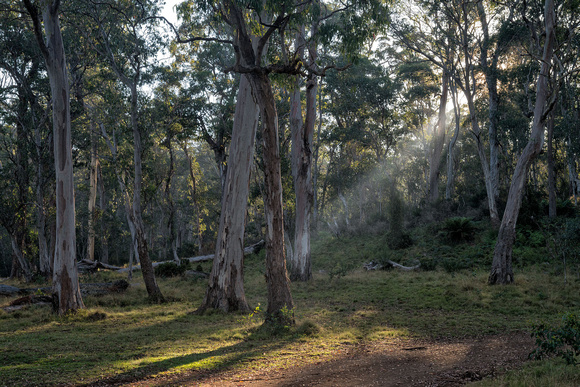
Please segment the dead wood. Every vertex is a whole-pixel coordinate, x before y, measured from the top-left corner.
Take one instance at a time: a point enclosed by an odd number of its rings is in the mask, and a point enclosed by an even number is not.
[[[110,270],[114,270],[116,271],[122,269],[121,267],[111,265],[100,262],[96,260],[92,261],[84,259],[77,263],[78,270],[80,273],[91,272],[95,272],[99,269]]]
[[[385,260],[384,263],[380,263],[372,261],[362,266],[368,271],[373,270],[388,270],[393,268],[397,268],[401,270],[408,271],[418,270],[420,267],[420,263],[414,266],[404,266],[393,261],[389,260]]]
[[[252,245],[244,248],[244,255],[256,254],[265,246],[265,242],[266,241],[262,240]],[[209,261],[214,259],[215,254],[208,255],[198,256],[187,258],[182,258],[182,260],[186,260],[191,263],[198,262],[202,262]],[[152,262],[153,267],[155,267],[165,263],[176,262],[173,260],[166,260],[168,261]],[[119,268],[117,271],[121,273],[128,272],[130,268]],[[140,265],[133,266],[133,270],[140,270]]]

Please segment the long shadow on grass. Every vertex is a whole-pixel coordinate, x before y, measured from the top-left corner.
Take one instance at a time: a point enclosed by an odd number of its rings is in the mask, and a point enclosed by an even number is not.
[[[180,384],[184,381],[200,381],[234,367],[239,364],[263,357],[274,351],[278,350],[295,341],[299,336],[295,334],[285,333],[271,334],[270,328],[262,326],[254,330],[243,342],[209,351],[174,357],[137,366],[123,373],[98,381],[85,384],[80,386],[118,385],[133,381],[146,379],[152,376],[178,367],[185,366],[211,359],[213,357],[221,357],[217,360],[211,361],[209,365],[192,366],[189,370],[180,373]],[[263,337],[270,334],[267,340]]]

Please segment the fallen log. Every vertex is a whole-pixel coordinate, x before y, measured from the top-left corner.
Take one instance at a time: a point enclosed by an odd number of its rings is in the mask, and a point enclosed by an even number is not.
[[[81,283],[80,288],[82,296],[86,296],[103,295],[111,293],[117,293],[124,292],[129,287],[129,283],[124,278],[113,282],[103,283]],[[26,288],[22,289],[15,287],[10,287],[17,290],[10,293],[10,296],[21,295],[32,295],[40,292],[50,296],[52,292],[52,288],[48,287],[36,288]]]
[[[96,260],[92,261],[84,259],[77,263],[78,271],[82,273],[87,272],[94,272],[99,269],[112,270],[117,271],[123,268],[107,264],[106,264]]]
[[[21,293],[21,289],[13,286],[8,285],[0,284],[0,295],[2,296],[6,296],[11,297]]]
[[[40,305],[52,305],[52,297],[45,295],[29,295],[17,299],[13,301],[7,306],[1,308],[7,312],[12,312],[23,308],[29,305],[35,304]]]
[[[256,254],[262,249],[265,244],[264,239],[252,245],[244,248],[244,255]],[[187,258],[182,258],[182,260],[186,260],[191,263],[198,262],[202,262],[209,261],[214,259],[215,254],[209,254],[211,255],[198,256]],[[172,260],[166,260],[168,261],[153,262],[152,265],[154,267],[167,263],[176,262]],[[131,269],[127,268],[121,268],[116,271],[122,273],[127,272]],[[140,265],[133,266],[133,270],[140,270]]]
[[[411,271],[420,269],[420,263],[414,266],[404,266],[393,261],[389,260],[385,260],[385,264],[380,263],[372,261],[362,266],[368,271],[373,270],[386,270],[396,268],[406,271]]]

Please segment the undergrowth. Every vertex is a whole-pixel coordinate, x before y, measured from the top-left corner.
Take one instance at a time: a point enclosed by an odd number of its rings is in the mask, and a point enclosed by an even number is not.
[[[264,255],[246,257],[245,263],[245,295],[253,310],[251,314],[226,314],[217,312],[200,315],[191,313],[201,304],[207,281],[183,276],[158,279],[159,285],[169,303],[154,306],[147,302],[145,287],[139,275],[135,275],[126,293],[84,298],[86,310],[63,318],[54,316],[48,307],[33,306],[11,313],[0,311],[0,385],[14,386],[33,385],[82,384],[105,380],[114,381],[140,379],[153,376],[186,372],[205,374],[233,370],[302,366],[332,358],[345,348],[378,341],[403,340],[410,337],[437,338],[529,331],[534,323],[557,324],[562,314],[580,312],[580,281],[573,279],[564,284],[561,277],[546,269],[552,262],[533,265],[517,264],[515,285],[494,287],[486,285],[494,235],[483,224],[474,223],[477,230],[470,239],[450,243],[436,237],[438,226],[417,229],[413,234],[414,245],[400,250],[389,249],[385,236],[361,235],[337,238],[322,234],[314,244],[312,254],[314,279],[308,283],[291,283],[295,306],[292,313],[297,325],[273,329],[263,324],[266,318],[260,305],[267,305]],[[409,272],[396,270],[368,272],[361,268],[365,262],[389,259],[404,264],[422,263],[423,270]],[[80,278],[84,282],[107,282],[122,278],[119,274],[99,272]],[[522,370],[528,378],[531,372],[548,374],[546,367],[561,368],[557,360],[550,360]],[[532,380],[508,374],[505,380]]]

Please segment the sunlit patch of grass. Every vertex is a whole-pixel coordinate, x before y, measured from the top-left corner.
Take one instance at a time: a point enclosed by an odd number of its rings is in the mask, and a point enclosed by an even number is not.
[[[508,371],[509,372],[492,379],[487,379],[471,384],[478,387],[556,387],[576,387],[580,385],[580,372],[577,367],[567,366],[563,359],[553,359],[551,360],[530,362],[524,365],[521,369]]]
[[[201,315],[189,314],[201,304],[207,281],[182,277],[159,279],[159,286],[170,302],[155,306],[148,302],[140,273],[136,272],[126,293],[85,298],[86,310],[63,318],[54,316],[48,307],[29,307],[14,313],[0,312],[0,385],[71,384],[87,383],[106,378],[121,380],[184,372],[253,369],[302,365],[336,356],[342,349],[376,341],[392,341],[414,337],[456,337],[527,330],[534,321],[557,322],[561,312],[578,310],[580,306],[580,282],[571,281],[567,284],[537,268],[518,269],[515,285],[492,287],[487,285],[487,269],[476,267],[449,273],[442,270],[410,272],[396,270],[365,272],[361,265],[384,254],[384,241],[378,237],[358,236],[353,239],[327,239],[315,245],[313,250],[314,276],[312,282],[291,284],[295,305],[296,326],[282,331],[260,329],[264,317],[261,311],[251,314],[227,314],[216,312]],[[252,308],[265,309],[267,302],[263,255],[246,257],[245,286],[247,300]],[[399,254],[396,258],[411,260],[423,255],[426,245],[418,245]],[[82,278],[83,282],[109,282],[122,277],[115,273],[99,274]],[[457,251],[440,250],[447,255],[474,254],[474,247],[463,246]],[[343,275],[331,277],[327,272],[338,263],[346,269]]]

